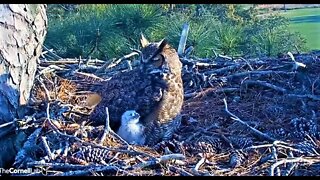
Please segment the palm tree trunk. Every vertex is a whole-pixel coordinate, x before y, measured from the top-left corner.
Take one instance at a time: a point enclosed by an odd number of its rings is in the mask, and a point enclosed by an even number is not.
[[[42,45],[45,39],[47,24],[46,5],[40,4],[0,4],[0,65],[0,124],[11,121],[15,118],[20,118],[24,116],[25,106],[28,102],[31,89],[33,85],[34,78],[37,67],[37,62],[42,50]]]
[[[20,118],[24,116],[25,110],[25,106],[28,102],[36,71],[39,57],[42,51],[42,45],[45,39],[47,24],[46,5],[40,4],[0,4],[0,87],[0,125],[6,122],[10,122],[16,118]],[[0,129],[0,167],[11,167],[17,153],[22,146],[27,137],[25,133],[21,131],[14,133],[14,126],[5,126]]]

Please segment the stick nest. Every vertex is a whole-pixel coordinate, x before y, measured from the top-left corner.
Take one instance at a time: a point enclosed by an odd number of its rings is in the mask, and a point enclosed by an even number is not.
[[[303,54],[295,54],[294,61],[288,56],[269,58],[264,57],[252,59],[237,58],[222,56],[209,59],[182,57],[185,100],[183,107],[181,125],[171,141],[161,142],[153,147],[130,145],[123,141],[111,130],[103,126],[93,127],[87,119],[93,107],[87,107],[84,103],[88,93],[83,91],[86,87],[100,82],[121,71],[127,71],[139,65],[138,61],[130,57],[122,58],[106,63],[102,61],[89,59],[78,59],[42,60],[37,73],[29,107],[33,114],[17,121],[17,128],[24,131],[28,130],[28,138],[16,156],[14,167],[37,168],[43,170],[27,175],[57,175],[61,176],[78,175],[163,175],[168,176],[219,175],[289,175],[293,176],[308,175],[319,175],[320,149],[319,116],[320,102],[320,51]],[[106,131],[108,135],[100,141]]]

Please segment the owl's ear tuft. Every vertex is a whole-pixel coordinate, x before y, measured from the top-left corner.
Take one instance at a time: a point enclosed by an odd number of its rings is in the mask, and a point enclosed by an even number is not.
[[[151,43],[149,43],[149,42],[141,32],[141,37],[140,41],[142,48],[144,48]]]
[[[162,50],[165,46],[166,44],[167,46],[167,42],[168,43],[166,39],[165,38],[163,39],[157,43],[158,45],[158,49],[162,51]]]

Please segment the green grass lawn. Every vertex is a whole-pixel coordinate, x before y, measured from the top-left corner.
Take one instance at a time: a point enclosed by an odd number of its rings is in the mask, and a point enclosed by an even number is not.
[[[316,15],[320,15],[320,8],[307,8],[305,9],[301,9],[287,10],[287,12],[282,11],[281,14],[284,16],[289,18],[294,17],[303,16]]]
[[[307,47],[311,50],[316,49],[320,49],[320,8],[309,8],[305,9],[287,10],[287,12],[282,11],[280,14],[294,21],[291,21],[290,28],[295,31],[300,32],[303,37],[306,38],[307,42]]]

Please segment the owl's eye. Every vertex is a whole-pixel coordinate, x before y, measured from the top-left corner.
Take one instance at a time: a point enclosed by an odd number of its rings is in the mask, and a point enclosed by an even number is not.
[[[158,57],[153,58],[154,61],[159,61],[161,59]]]
[[[157,55],[157,56],[153,58],[153,61],[157,61],[162,60],[163,57],[161,55]]]
[[[159,54],[160,55],[158,55],[152,59],[153,61],[152,62],[153,66],[158,67],[162,66],[164,61],[164,57],[163,56]]]

